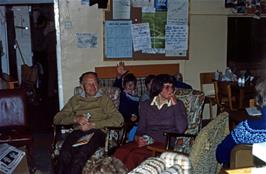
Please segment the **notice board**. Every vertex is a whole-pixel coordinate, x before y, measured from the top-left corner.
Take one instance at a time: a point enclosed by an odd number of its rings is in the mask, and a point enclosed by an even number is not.
[[[105,11],[104,32],[104,60],[187,60],[189,56],[189,0],[173,0],[169,1],[163,0],[109,0],[109,8]],[[151,2],[154,4],[149,4]]]

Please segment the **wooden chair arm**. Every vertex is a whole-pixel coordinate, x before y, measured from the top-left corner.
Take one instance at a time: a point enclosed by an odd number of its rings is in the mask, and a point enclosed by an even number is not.
[[[65,133],[68,133],[68,131],[61,131],[64,130],[69,130],[69,131],[73,128],[73,124],[67,125],[58,125],[52,124],[53,132],[52,147],[54,150],[57,141],[59,137],[60,136]]]
[[[159,154],[162,153],[166,151],[170,151],[165,149],[166,148],[161,148],[150,146],[149,145],[146,147],[147,149],[152,151],[152,155],[155,156],[157,155],[155,154]]]
[[[126,137],[126,130],[124,125],[119,127],[114,126],[110,126],[103,128],[107,131],[105,145],[104,152],[106,156],[110,154],[109,151],[109,139],[110,133],[112,130],[116,131],[120,131],[121,129],[122,133],[121,137],[122,138],[118,139],[117,144],[118,147],[123,144],[125,143]]]
[[[54,149],[56,148],[56,144],[57,142],[60,138],[63,139],[64,134],[70,133],[73,129],[73,124],[69,125],[57,125],[53,124],[52,126],[53,128],[53,136],[52,145],[52,149]],[[109,147],[109,139],[110,131],[113,130],[117,131],[122,130],[122,134],[121,139],[119,139],[117,143],[118,145],[119,146],[124,143],[126,135],[126,129],[125,131],[124,126],[117,127],[113,126],[109,126],[104,128],[105,129],[107,133],[106,132],[106,137],[104,151],[105,155],[109,154],[108,153]]]
[[[197,135],[193,134],[180,133],[172,132],[164,132],[164,134],[166,137],[166,145],[165,149],[168,150],[170,149],[170,144],[172,136],[173,137],[185,137],[194,138],[194,140]]]

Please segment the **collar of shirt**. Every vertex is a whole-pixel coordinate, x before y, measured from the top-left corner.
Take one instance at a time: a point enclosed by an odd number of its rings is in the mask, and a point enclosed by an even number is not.
[[[98,90],[95,96],[92,96],[96,98],[102,96],[102,93],[99,91]],[[85,92],[84,90],[83,90],[80,95],[80,96],[85,98],[86,97]]]
[[[164,105],[166,104],[168,108],[169,107],[173,105],[173,104],[171,100],[166,101],[168,100],[163,101],[165,102],[160,103],[159,101],[159,97],[157,96],[155,96],[152,101],[150,105],[153,106],[154,105],[160,110],[163,106]]]
[[[139,102],[139,97],[137,96],[130,95],[129,93],[125,92],[126,96],[127,97],[134,101]]]

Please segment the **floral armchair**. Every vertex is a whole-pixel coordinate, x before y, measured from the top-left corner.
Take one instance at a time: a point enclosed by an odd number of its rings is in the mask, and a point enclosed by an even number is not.
[[[228,114],[227,112],[223,112],[217,116],[207,125],[202,129],[201,129],[196,138],[192,146],[189,154],[185,156],[186,158],[184,162],[186,162],[185,165],[186,168],[182,167],[184,169],[190,169],[186,172],[190,172],[194,174],[217,174],[220,172],[221,166],[216,159],[216,149],[218,144],[228,135],[229,131],[229,127]],[[145,162],[145,167],[141,164],[131,172],[136,173],[139,171],[144,171],[147,167],[150,171],[155,169],[160,172],[153,172],[162,174],[160,171],[165,168],[165,165],[160,166],[160,165],[155,163],[154,160],[147,160],[143,162]],[[179,159],[183,160],[184,153],[169,152],[165,152],[159,157],[162,158],[163,154],[168,153],[172,154],[170,159]],[[185,171],[178,172],[172,172],[175,173],[185,173]],[[157,161],[158,157],[153,157]],[[169,174],[170,172],[166,173]]]
[[[107,136],[106,137],[105,147],[104,148],[100,148],[95,152],[94,157],[95,158],[99,158],[104,155],[107,155],[113,153],[115,147],[116,147],[123,143],[126,136],[126,133],[123,127],[106,127]],[[54,162],[54,165],[56,165],[57,160],[56,160],[66,136],[73,131],[72,126],[73,125],[53,125],[54,129],[54,136],[52,146],[53,150],[52,154],[52,158]],[[99,92],[111,98],[117,108],[119,105],[120,89],[115,87],[100,87]],[[80,95],[82,91],[82,88],[78,87],[77,86],[74,90],[74,95]]]
[[[176,98],[184,103],[186,110],[188,123],[188,127],[184,134],[180,134],[174,133],[175,137],[177,137],[174,145],[173,150],[177,152],[189,153],[193,142],[193,138],[195,138],[202,126],[202,108],[204,103],[204,99],[205,97],[203,93],[203,92],[191,89],[177,89],[175,93]],[[166,136],[168,136],[168,143],[167,147],[169,148],[170,139],[171,133],[166,133]]]
[[[166,146],[165,149],[161,149],[152,147],[153,146],[148,146],[149,150],[153,151],[154,154],[163,152],[167,150],[172,150],[176,152],[180,152],[182,153],[189,154],[195,138],[201,129],[202,127],[202,110],[205,96],[204,96],[203,92],[191,89],[176,89],[175,95],[177,99],[182,101],[183,102],[186,109],[188,124],[187,130],[182,134],[174,132],[165,132],[164,134],[167,138]],[[175,138],[174,144],[170,143],[173,137],[174,138]]]

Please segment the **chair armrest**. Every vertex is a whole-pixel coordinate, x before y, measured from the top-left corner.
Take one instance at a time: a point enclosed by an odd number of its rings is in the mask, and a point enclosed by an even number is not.
[[[118,147],[123,144],[125,143],[126,137],[126,131],[125,126],[116,127],[114,126],[110,126],[103,128],[107,131],[106,138],[104,151],[105,155],[109,155],[110,154],[109,152],[110,146],[109,148],[110,135],[111,131],[116,131],[118,134],[118,140],[116,141],[117,145],[117,147]],[[120,137],[119,135],[119,131],[121,135]]]
[[[55,147],[56,143],[59,138],[62,138],[62,134],[69,133],[73,130],[73,126],[72,124],[70,125],[58,125],[52,124],[53,132],[52,148],[53,150]]]
[[[164,134],[166,137],[166,148],[164,149],[169,150],[170,146],[171,138],[174,137],[187,137],[195,139],[195,137],[198,135],[192,134],[181,133],[171,132],[164,132]]]

